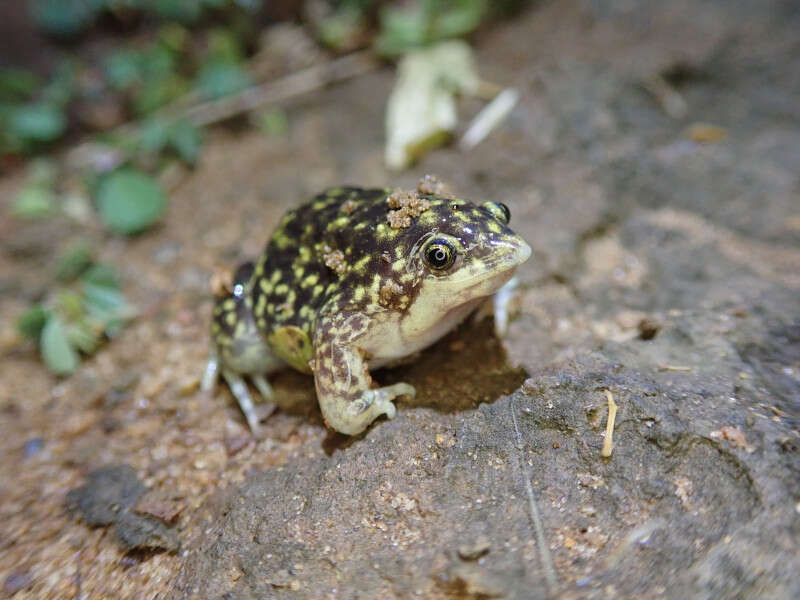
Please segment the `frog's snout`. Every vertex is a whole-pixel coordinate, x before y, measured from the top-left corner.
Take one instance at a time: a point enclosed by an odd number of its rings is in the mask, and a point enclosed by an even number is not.
[[[521,237],[515,236],[507,236],[500,239],[494,239],[489,241],[488,246],[488,253],[492,258],[496,269],[503,270],[510,268],[514,268],[525,262],[530,256],[532,252],[531,248]]]
[[[531,246],[521,238],[519,237],[514,258],[515,264],[519,265],[525,262],[531,256],[532,252]]]

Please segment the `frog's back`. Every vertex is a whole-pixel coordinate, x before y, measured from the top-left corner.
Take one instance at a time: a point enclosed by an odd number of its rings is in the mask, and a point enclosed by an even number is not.
[[[252,310],[258,329],[268,336],[279,328],[288,326],[297,327],[310,337],[318,311],[339,288],[342,273],[348,263],[359,255],[374,252],[374,227],[386,214],[386,197],[392,190],[341,187],[327,190],[285,215],[273,234],[257,264],[250,283]]]

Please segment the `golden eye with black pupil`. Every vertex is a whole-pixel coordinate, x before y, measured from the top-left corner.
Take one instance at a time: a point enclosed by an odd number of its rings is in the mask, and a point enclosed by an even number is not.
[[[510,220],[510,210],[504,203],[496,202],[484,202],[482,205],[492,216],[503,223],[508,224]]]
[[[436,238],[429,243],[424,252],[425,261],[431,268],[441,271],[448,269],[454,263],[456,255],[456,251],[451,242],[445,239],[440,238]]]

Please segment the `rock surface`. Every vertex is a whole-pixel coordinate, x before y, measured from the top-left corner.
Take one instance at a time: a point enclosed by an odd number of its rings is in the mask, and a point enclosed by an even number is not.
[[[521,88],[523,100],[494,145],[486,142],[468,162],[477,194],[510,200],[513,224],[534,246],[534,260],[523,269],[519,313],[505,342],[512,361],[527,368],[528,378],[512,393],[454,411],[459,395],[440,385],[426,406],[401,406],[394,421],[377,423],[364,437],[314,457],[255,474],[216,500],[210,530],[185,564],[170,598],[396,597],[523,598],[569,597],[799,598],[800,480],[797,421],[800,414],[800,250],[799,246],[800,80],[796,10],[779,1],[768,9],[755,3],[685,3],[649,9],[607,2],[592,3],[594,24],[582,32],[578,2],[544,5],[483,40],[482,73]],[[468,326],[422,357],[417,377],[434,382],[453,344],[470,346],[484,337],[477,326]],[[656,74],[671,83],[690,108],[686,119],[670,119],[645,87]],[[611,391],[618,405],[612,457],[600,457],[607,414],[605,390]],[[450,175],[457,157],[446,153],[433,156],[425,168]],[[695,141],[705,125],[686,131],[691,122],[714,123],[717,144]],[[499,56],[520,53],[514,65],[499,65]],[[476,363],[468,357],[455,367],[468,372]]]

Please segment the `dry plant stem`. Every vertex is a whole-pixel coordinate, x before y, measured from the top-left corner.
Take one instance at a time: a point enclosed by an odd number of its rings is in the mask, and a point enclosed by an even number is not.
[[[191,93],[151,116],[153,120],[171,122],[186,118],[197,126],[211,125],[254,110],[289,100],[293,98],[357,76],[362,75],[377,69],[380,63],[375,59],[371,51],[365,50],[328,61],[288,75],[276,80],[266,82],[246,89],[240,92],[220,99],[187,106],[187,99],[195,99],[196,95]],[[112,132],[114,136],[127,137],[138,135],[140,122],[132,122],[121,126]]]
[[[601,452],[602,457],[607,458],[611,456],[613,449],[613,435],[616,413],[618,408],[613,396],[609,390],[606,390],[605,393],[607,398],[609,410],[605,436]]]
[[[490,134],[508,115],[519,101],[519,92],[513,88],[506,88],[494,97],[494,99],[485,106],[472,121],[459,142],[460,150],[471,150]]]
[[[658,367],[660,371],[691,372],[693,367],[675,365],[662,365]]]
[[[530,481],[530,477],[522,453],[523,448],[521,435],[517,421],[514,402],[511,397],[510,405],[519,454],[520,469],[524,482],[529,505],[531,519],[533,523],[538,547],[548,589],[548,597],[555,597],[559,585],[545,536],[543,524]]]
[[[320,65],[316,65],[274,81],[267,82],[247,89],[237,94],[213,101],[193,106],[173,116],[177,118],[187,118],[199,126],[213,124],[252,110],[284,101],[308,92],[367,73],[377,68],[379,64],[369,50],[343,56]]]

